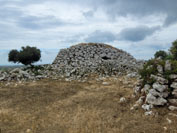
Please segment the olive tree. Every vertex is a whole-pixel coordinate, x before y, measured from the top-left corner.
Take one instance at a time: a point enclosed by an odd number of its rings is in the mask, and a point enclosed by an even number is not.
[[[11,50],[9,53],[9,59],[7,59],[11,62],[17,63],[21,63],[25,65],[31,65],[35,62],[39,61],[41,57],[41,53],[40,49],[38,49],[35,47],[25,46],[27,47],[22,47],[20,51],[15,50]]]

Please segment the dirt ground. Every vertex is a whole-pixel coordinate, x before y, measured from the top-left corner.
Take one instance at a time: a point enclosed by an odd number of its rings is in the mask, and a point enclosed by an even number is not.
[[[145,116],[144,112],[141,108],[131,111],[130,109],[137,99],[132,97],[133,91],[133,86],[137,80],[131,79],[127,81],[122,77],[119,78],[111,78],[101,81],[97,81],[93,78],[91,78],[85,82],[76,82],[78,81],[67,82],[63,80],[44,80],[33,82],[27,82],[23,84],[11,83],[10,85],[6,85],[6,83],[0,83],[0,133],[161,133],[165,132],[172,133],[177,133],[177,117],[169,115],[170,111],[165,108],[160,107],[154,110],[154,112],[158,112],[159,116]],[[124,103],[119,103],[120,97],[124,97],[128,100]],[[110,85],[102,85],[106,81]],[[169,122],[170,119],[172,123]]]

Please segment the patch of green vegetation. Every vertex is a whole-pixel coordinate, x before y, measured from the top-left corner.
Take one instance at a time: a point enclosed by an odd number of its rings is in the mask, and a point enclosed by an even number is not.
[[[162,50],[156,52],[154,56],[156,58],[148,60],[147,62],[143,67],[143,69],[139,70],[139,73],[141,77],[143,80],[143,85],[147,84],[147,83],[151,85],[155,82],[155,79],[152,79],[151,75],[153,74],[154,75],[158,74],[158,70],[157,69],[158,65],[162,66],[163,68],[163,72],[162,76],[166,79],[168,80],[169,84],[169,86],[172,82],[171,78],[170,80],[170,75],[173,74],[177,74],[177,40],[175,41],[174,41],[168,53]],[[171,70],[166,70],[165,72],[164,68],[165,70],[165,64],[167,60],[169,60],[171,65]],[[160,57],[162,59],[156,59]]]
[[[139,73],[140,75],[143,80],[143,84],[146,84],[147,83],[151,85],[155,82],[155,79],[152,79],[151,76],[152,74],[155,75],[158,73],[157,66],[159,65],[164,66],[165,62],[166,61],[160,60],[153,59],[149,60],[144,66],[143,69],[139,70]]]

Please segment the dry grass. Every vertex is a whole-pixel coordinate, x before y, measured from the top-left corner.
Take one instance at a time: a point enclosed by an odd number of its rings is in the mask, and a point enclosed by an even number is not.
[[[112,78],[105,80],[111,84],[109,85],[102,85],[102,81],[91,80],[91,79],[84,83],[74,81],[70,82],[49,80],[44,80],[36,82],[30,82],[17,86],[13,84],[8,86],[8,87],[1,83],[0,90],[0,128],[2,133],[22,133],[26,132],[31,133],[160,133],[164,132],[177,133],[177,118],[168,115],[168,110],[164,108],[159,108],[153,111],[159,112],[159,117],[145,116],[143,111],[141,108],[130,112],[130,107],[135,103],[135,99],[131,97],[133,85],[136,81],[131,78],[128,85],[123,78],[116,79]],[[119,100],[122,96],[127,98],[127,103],[119,103]],[[172,124],[168,124],[167,118],[172,119]]]

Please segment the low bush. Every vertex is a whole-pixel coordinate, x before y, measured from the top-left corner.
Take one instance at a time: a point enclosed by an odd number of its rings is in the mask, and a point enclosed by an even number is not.
[[[159,58],[159,57],[164,60],[165,59],[166,59],[168,55],[165,51],[161,50],[159,51],[157,51],[154,56],[155,58]]]

